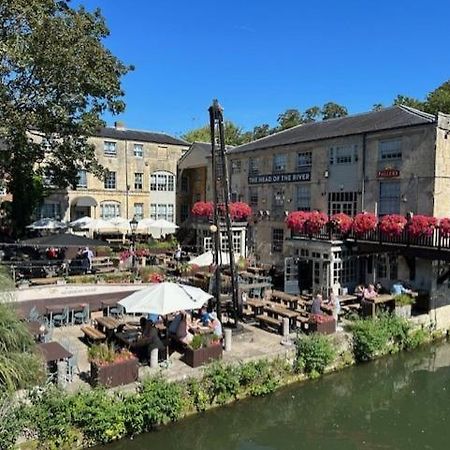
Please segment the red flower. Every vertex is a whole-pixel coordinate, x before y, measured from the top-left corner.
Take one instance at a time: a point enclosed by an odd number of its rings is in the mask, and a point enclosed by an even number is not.
[[[294,232],[301,233],[305,232],[306,223],[309,218],[311,214],[310,212],[298,211],[293,212],[289,213],[285,221],[288,228]]]
[[[376,229],[378,220],[375,214],[365,212],[357,214],[353,220],[353,231],[357,234],[363,234]]]
[[[341,233],[346,233],[351,229],[353,222],[352,218],[346,214],[344,213],[337,213],[339,214],[335,214],[330,217],[330,223],[335,230]]]
[[[163,275],[159,273],[154,272],[149,275],[148,280],[151,283],[160,283],[164,281],[164,277]]]
[[[252,210],[250,206],[246,203],[244,202],[235,202],[229,204],[229,208],[230,214],[232,220],[245,220],[252,215]]]
[[[323,324],[321,323],[329,322],[334,320],[333,316],[321,314],[310,314],[309,317],[309,322],[312,323]]]
[[[381,218],[379,226],[380,226],[380,231],[384,234],[391,236],[399,236],[405,228],[407,221],[405,217],[395,214],[390,215],[386,215]]]
[[[444,218],[440,220],[439,226],[441,234],[444,237],[449,237],[450,235],[450,218]]]
[[[213,216],[214,207],[212,202],[204,202],[200,201],[195,203],[191,211],[194,216],[210,218]]]
[[[307,233],[312,234],[317,233],[325,226],[328,221],[328,216],[324,213],[322,213],[318,211],[315,211],[310,213],[309,217],[305,225]]]
[[[129,250],[124,250],[126,251],[122,251],[119,256],[120,261],[124,262],[125,261],[126,261],[133,256],[133,252]]]
[[[414,215],[411,219],[408,225],[408,231],[411,237],[431,236],[434,230],[437,226],[437,219],[434,217],[422,215]]]

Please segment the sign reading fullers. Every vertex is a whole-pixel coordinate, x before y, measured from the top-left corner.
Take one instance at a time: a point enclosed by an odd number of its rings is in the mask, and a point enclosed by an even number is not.
[[[282,183],[301,182],[310,181],[311,177],[311,172],[302,172],[300,173],[290,173],[272,174],[264,175],[248,176],[248,184]]]

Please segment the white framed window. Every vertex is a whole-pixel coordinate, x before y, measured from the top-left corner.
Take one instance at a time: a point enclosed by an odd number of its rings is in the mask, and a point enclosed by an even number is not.
[[[297,185],[296,190],[296,209],[299,211],[310,211],[311,207],[311,193],[310,186],[308,185]]]
[[[150,218],[155,220],[162,219],[172,222],[174,222],[175,216],[174,218],[174,213],[175,209],[174,204],[161,204],[152,203],[150,206]]]
[[[156,220],[157,218],[157,204],[150,204],[150,218]]]
[[[213,250],[212,249],[212,238],[207,236],[203,238],[203,244],[204,250],[205,252]]]
[[[78,177],[77,188],[87,188],[87,174],[86,170],[79,170],[78,173]]]
[[[241,172],[241,160],[232,160],[231,163],[231,173],[233,174],[237,174]]]
[[[329,161],[330,165],[336,164],[337,165],[347,165],[355,163],[358,159],[357,149],[358,151],[357,145],[342,145],[340,146],[331,147],[329,151]]]
[[[168,191],[173,192],[175,185],[175,179],[174,175],[169,172],[154,172],[150,177],[150,191]]]
[[[168,204],[167,207],[167,220],[170,222],[175,222],[174,217],[174,205],[172,204]]]
[[[117,153],[116,142],[110,141],[104,141],[104,155],[107,156],[113,157],[117,156]]]
[[[134,156],[138,158],[142,158],[143,156],[143,144],[134,144],[133,150],[134,152]]]
[[[302,152],[297,154],[297,170],[300,170],[306,167],[311,167],[312,163],[312,152]]]
[[[391,139],[379,141],[379,160],[384,161],[397,160],[402,159],[402,146],[401,139]]]
[[[394,214],[400,214],[400,182],[390,182],[380,182],[380,188],[379,215]]]
[[[142,203],[134,203],[134,216],[136,219],[137,220],[142,220],[144,217],[144,204]]]
[[[143,173],[135,173],[134,176],[134,189],[137,190],[142,190],[143,188]]]
[[[275,154],[273,157],[273,171],[274,173],[278,173],[285,172],[287,167],[287,155],[285,154]]]
[[[357,192],[332,192],[328,194],[328,211],[329,215],[333,215],[339,213],[344,213],[350,216],[356,215],[357,211]]]
[[[110,171],[106,173],[104,183],[104,188],[107,189],[116,189],[116,172],[110,172]]]
[[[258,195],[258,188],[256,187],[249,187],[249,202],[250,206],[254,207],[258,207],[259,200]]]
[[[100,204],[100,217],[105,220],[113,218],[121,216],[120,215],[120,203],[116,202],[104,202]]]
[[[258,159],[254,158],[249,158],[249,176],[255,176],[259,174],[259,163]]]

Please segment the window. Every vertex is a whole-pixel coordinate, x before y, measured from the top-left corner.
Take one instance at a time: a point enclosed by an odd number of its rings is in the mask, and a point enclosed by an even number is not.
[[[39,212],[40,218],[47,218],[60,219],[61,217],[61,205],[58,203],[44,203],[41,207]]]
[[[249,202],[250,206],[254,207],[258,207],[258,188],[256,187],[250,187],[249,190]]]
[[[239,231],[233,231],[232,234],[233,250],[235,254],[240,254],[241,252],[241,232]],[[221,233],[221,251],[225,252],[229,252],[228,237],[225,233]]]
[[[175,184],[174,176],[168,172],[156,172],[151,174],[150,181],[150,191],[174,191],[174,182]]]
[[[134,144],[134,156],[138,158],[142,158],[143,156],[143,145],[141,144]]]
[[[77,188],[87,188],[87,175],[86,170],[79,170],[78,173],[78,177]]]
[[[312,163],[312,153],[310,152],[303,152],[297,154],[297,170],[300,170],[306,167],[311,167]]]
[[[143,188],[143,173],[135,173],[134,176],[135,177],[134,184],[134,189],[137,190],[142,190]]]
[[[278,211],[284,208],[284,204],[285,198],[284,188],[277,187],[273,187],[272,209],[274,211]]]
[[[172,204],[152,204],[154,203],[150,204],[150,218],[155,220],[159,219],[163,219],[172,222],[174,222],[174,205]]]
[[[333,270],[333,284],[338,284],[338,283],[342,286],[355,283],[357,279],[357,259],[349,255],[348,252],[343,250],[343,251],[333,253],[334,257]]]
[[[276,173],[284,172],[286,171],[287,163],[287,155],[285,154],[277,154],[273,156],[273,172]]]
[[[358,160],[357,149],[357,145],[348,145],[342,146],[331,147],[329,151],[329,160],[330,166],[334,164],[339,165],[352,164]]]
[[[116,142],[108,141],[104,141],[104,155],[107,156],[117,156]]]
[[[238,200],[238,193],[236,192],[231,192],[230,199],[231,202],[237,202]]]
[[[159,160],[167,160],[168,158],[168,147],[162,146],[158,146],[157,151],[157,156]]]
[[[379,160],[384,161],[397,160],[402,158],[401,139],[391,139],[389,140],[384,140],[379,142]]]
[[[105,176],[104,184],[104,188],[107,189],[116,189],[116,172],[107,172]]]
[[[144,204],[142,203],[135,203],[134,206],[134,217],[138,220],[142,220],[144,217]]]
[[[249,176],[255,176],[259,174],[259,167],[258,160],[255,158],[249,158]]]
[[[232,160],[231,163],[231,173],[233,174],[237,174],[241,172],[241,160]]]
[[[310,202],[311,204],[311,195],[310,186],[297,185],[296,192],[296,209],[299,211],[310,211],[311,207]]]
[[[108,202],[106,203],[102,203],[100,206],[100,217],[103,219],[109,219],[120,216],[120,204],[115,202]]]
[[[332,192],[328,194],[328,214],[331,215],[339,213],[344,213],[350,216],[356,215],[357,211],[357,192]]]
[[[394,214],[399,214],[400,210],[400,182],[380,182],[379,215]]]
[[[277,253],[281,253],[283,249],[284,234],[284,230],[280,228],[274,228],[272,231],[272,252]]]

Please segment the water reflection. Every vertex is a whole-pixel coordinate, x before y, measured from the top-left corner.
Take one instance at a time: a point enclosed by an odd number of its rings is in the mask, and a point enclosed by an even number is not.
[[[196,416],[165,428],[161,431],[118,442],[104,448],[104,450],[184,449],[247,450],[331,449],[335,450],[368,449],[446,449],[450,440],[450,385],[450,345],[446,344],[435,348],[426,348],[419,352],[405,353],[353,368],[327,376],[319,380],[285,388],[268,397],[248,400]]]

